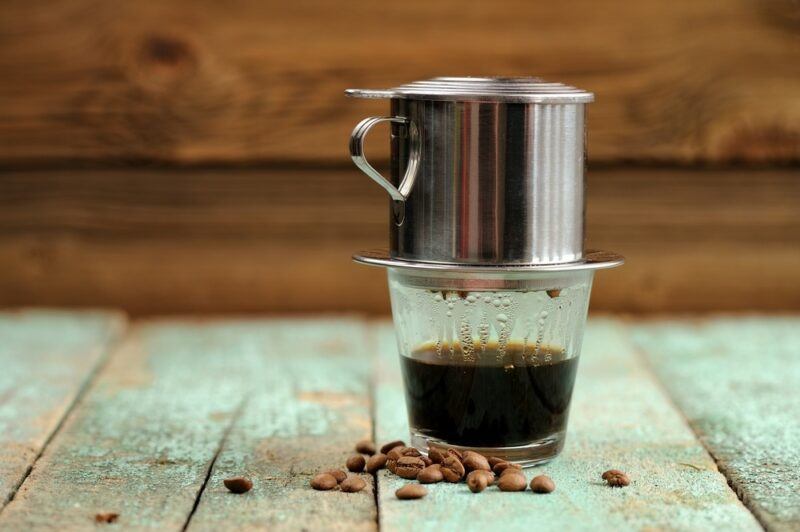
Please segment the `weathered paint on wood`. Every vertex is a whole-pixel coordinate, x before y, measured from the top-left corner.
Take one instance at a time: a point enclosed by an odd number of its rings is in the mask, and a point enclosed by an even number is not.
[[[97,366],[103,361],[110,346],[120,334],[124,326],[124,319],[116,313],[90,312],[23,311],[3,313],[0,317],[0,511],[14,494],[45,445],[90,379]]]
[[[317,321],[271,322],[254,326],[241,332],[239,341],[251,344],[259,356],[259,366],[248,382],[248,398],[242,414],[235,423],[216,462],[189,529],[212,531],[230,529],[255,530],[376,530],[377,522],[372,475],[362,474],[368,486],[355,495],[338,491],[316,492],[308,485],[315,474],[331,468],[345,469],[344,464],[357,440],[371,437],[369,389],[371,358],[366,346],[366,328],[360,320]],[[244,495],[230,494],[223,486],[223,479],[242,475],[254,479],[254,490]]]
[[[500,525],[505,530],[668,529],[681,530],[700,529],[759,530],[759,524],[738,499],[668,397],[664,394],[644,363],[637,357],[624,329],[616,321],[594,320],[588,327],[565,449],[561,456],[549,464],[526,470],[529,479],[534,474],[546,473],[556,481],[557,491],[548,495],[536,495],[531,492],[503,493],[493,487],[478,495],[470,493],[464,484],[430,486],[428,497],[419,501],[399,501],[393,491],[407,482],[385,471],[379,477],[379,502],[381,526],[387,530],[441,530],[443,526],[460,530],[491,530]],[[390,327],[381,332],[381,357],[376,394],[376,432],[380,441],[408,437],[394,338]],[[621,468],[631,475],[632,485],[623,489],[608,488],[600,479],[601,472],[612,467]]]
[[[148,324],[137,327],[113,353],[91,388],[55,437],[14,499],[0,516],[0,530],[28,530],[55,528],[61,530],[84,529],[94,526],[94,514],[107,511],[120,513],[118,525],[127,529],[180,530],[185,524],[223,437],[253,380],[253,368],[260,365],[260,347],[241,334],[250,326],[241,325],[181,323]]]
[[[650,360],[661,380],[745,503],[769,530],[800,530],[800,319],[775,317],[661,322],[633,325],[633,338]]]

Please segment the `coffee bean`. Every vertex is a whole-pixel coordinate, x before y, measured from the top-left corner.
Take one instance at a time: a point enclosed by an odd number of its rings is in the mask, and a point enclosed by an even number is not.
[[[518,467],[508,467],[501,472],[499,476],[501,477],[504,475],[514,473],[522,473],[522,469]]]
[[[494,473],[490,471],[484,470],[475,470],[470,473],[470,474],[475,475],[482,475],[486,477],[488,485],[493,485],[496,477]]]
[[[505,469],[511,468],[521,470],[521,467],[518,465],[507,461],[503,461],[498,463],[493,466],[492,470],[496,475],[501,475]]]
[[[555,485],[551,478],[545,475],[540,475],[533,478],[530,484],[531,490],[536,493],[550,493],[555,490]]]
[[[338,469],[332,469],[323,472],[334,477],[337,481],[337,483],[340,483],[347,478],[347,474],[343,471]]]
[[[547,290],[547,295],[551,298],[558,298],[561,292],[561,289],[549,289],[551,290]]]
[[[423,461],[419,457],[409,456],[403,456],[399,458],[395,467],[395,474],[403,478],[410,479],[416,479],[419,473],[424,469],[425,465]]]
[[[225,486],[230,492],[238,494],[245,493],[252,489],[253,485],[252,481],[246,478],[242,477],[236,477],[232,478],[226,479],[223,482]]]
[[[414,447],[404,447],[400,452],[401,456],[405,456],[420,457],[422,456],[422,454],[419,450]]]
[[[404,500],[419,499],[427,495],[427,489],[423,486],[419,484],[408,484],[398,489],[395,493],[397,498]]]
[[[441,464],[446,456],[445,452],[439,449],[435,448],[431,448],[429,451],[428,456],[432,461],[434,463]]]
[[[422,455],[419,458],[424,462],[426,467],[431,465],[434,463],[433,462],[428,456]]]
[[[359,453],[369,455],[374,455],[376,452],[376,448],[375,443],[370,440],[362,440],[356,443],[355,450]]]
[[[385,467],[387,460],[387,456],[381,453],[379,453],[370,457],[366,464],[366,470],[370,473],[374,473],[381,469]]]
[[[387,458],[386,465],[386,470],[387,468],[390,472],[395,473],[396,471],[397,459]]]
[[[383,454],[388,454],[388,452],[396,447],[401,446],[405,446],[405,443],[401,440],[396,440],[398,441],[393,441],[385,444],[380,448],[380,452]]]
[[[467,484],[470,490],[474,493],[479,493],[485,490],[489,484],[488,476],[484,473],[489,473],[482,470],[475,470],[467,475]]]
[[[506,460],[496,457],[487,457],[487,460],[492,469],[495,465],[502,462],[505,462]]]
[[[441,465],[441,470],[445,480],[448,482],[455,483],[460,482],[464,475],[465,469],[460,460],[454,455],[450,455],[446,457]]]
[[[100,523],[114,523],[118,520],[119,514],[114,512],[104,512],[102,513],[97,513],[95,516],[95,522]]]
[[[473,451],[466,451],[463,455],[463,464],[467,471],[482,470],[490,471],[491,468],[487,459],[482,455]]]
[[[420,483],[425,484],[437,483],[443,480],[443,475],[440,464],[433,464],[426,467],[418,474],[417,479]]]
[[[447,455],[455,456],[458,460],[463,462],[463,455],[459,450],[452,448],[448,448],[446,452]]]
[[[366,487],[366,483],[361,477],[357,476],[349,476],[340,484],[340,488],[342,492],[350,493],[354,493],[360,491]]]
[[[311,487],[316,490],[328,490],[332,489],[338,485],[336,478],[331,475],[326,473],[322,473],[315,476],[311,481]]]
[[[512,473],[510,474],[502,475],[497,483],[500,490],[505,492],[524,491],[527,486],[527,481],[525,477],[522,473]]]
[[[628,486],[630,482],[629,477],[623,472],[619,470],[614,469],[606,471],[602,475],[602,479],[606,481],[609,486],[614,487],[621,487]]]
[[[387,459],[390,460],[396,460],[403,456],[402,452],[406,449],[404,446],[398,446],[391,450],[387,453]]]
[[[366,462],[363,456],[359,455],[354,455],[349,458],[346,462],[346,466],[349,471],[354,472],[363,472]]]

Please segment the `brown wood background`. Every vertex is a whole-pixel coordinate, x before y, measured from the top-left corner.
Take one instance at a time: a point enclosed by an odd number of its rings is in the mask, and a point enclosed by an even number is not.
[[[173,0],[160,2],[70,0],[32,2],[6,1],[0,12],[0,305],[117,305],[139,314],[170,312],[388,311],[384,272],[350,264],[349,255],[355,250],[386,245],[386,202],[381,190],[351,166],[345,149],[350,130],[360,117],[387,112],[387,103],[347,100],[341,92],[348,87],[381,87],[437,75],[537,75],[594,90],[598,101],[589,107],[589,245],[620,251],[630,259],[626,267],[599,275],[593,297],[593,309],[622,311],[785,310],[800,308],[800,3],[791,0],[546,2],[518,1],[477,2],[458,0],[388,2],[299,0],[294,2]],[[386,148],[375,139],[370,146],[374,160],[385,159]]]

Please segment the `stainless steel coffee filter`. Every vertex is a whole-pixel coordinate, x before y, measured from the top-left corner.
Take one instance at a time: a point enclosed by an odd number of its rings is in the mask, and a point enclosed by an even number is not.
[[[503,267],[530,268],[584,262],[584,105],[593,99],[592,93],[558,83],[548,83],[536,78],[437,78],[383,90],[350,89],[347,94],[355,97],[391,99],[391,116],[366,118],[354,130],[350,144],[352,159],[364,172],[386,189],[390,196],[390,248],[383,260],[435,266]],[[363,139],[371,127],[385,120],[392,125],[390,177],[383,177],[367,162],[363,152]],[[376,263],[374,253],[356,257],[363,262]],[[607,257],[616,262],[620,257]]]

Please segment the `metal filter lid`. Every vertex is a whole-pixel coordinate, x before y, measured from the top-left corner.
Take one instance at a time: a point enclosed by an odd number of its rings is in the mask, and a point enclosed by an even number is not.
[[[565,84],[547,82],[539,78],[529,77],[439,77],[426,80],[416,81],[396,87],[382,90],[360,89],[350,89],[346,91],[347,96],[363,98],[398,98],[418,100],[451,101],[470,101],[508,103],[571,104],[589,103],[594,100],[594,94]]]

